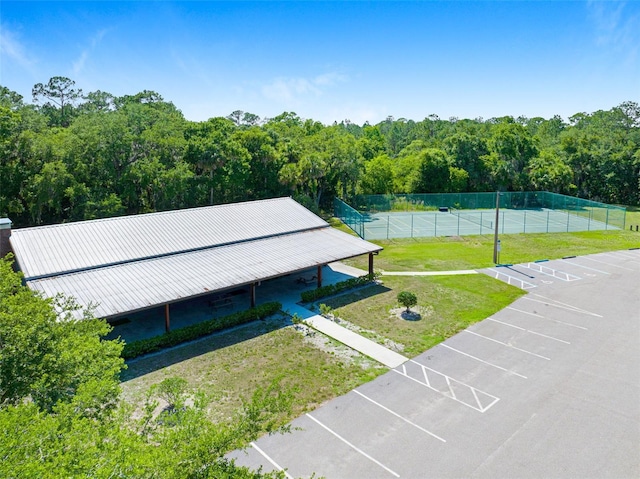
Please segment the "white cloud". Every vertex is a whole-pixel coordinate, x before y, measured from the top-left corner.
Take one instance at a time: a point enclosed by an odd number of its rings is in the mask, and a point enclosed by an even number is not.
[[[87,60],[92,52],[101,41],[108,31],[108,29],[103,29],[99,31],[91,38],[87,47],[83,49],[80,55],[72,64],[72,68],[74,75],[77,75],[83,71]]]
[[[25,50],[25,48],[9,29],[4,24],[0,28],[0,57],[10,59],[25,69],[32,70],[35,62],[28,54]]]
[[[640,27],[640,16],[636,13],[632,13],[633,7],[629,8],[626,1],[595,1],[591,0],[587,3],[589,15],[594,25],[596,37],[596,44],[602,46],[627,47],[636,41]]]
[[[274,79],[271,83],[264,85],[261,89],[263,96],[268,99],[280,102],[290,106],[298,104],[305,99],[309,97],[318,97],[322,95],[327,88],[348,80],[347,76],[334,72],[329,72],[317,76],[311,79],[298,77],[294,78],[281,77]]]

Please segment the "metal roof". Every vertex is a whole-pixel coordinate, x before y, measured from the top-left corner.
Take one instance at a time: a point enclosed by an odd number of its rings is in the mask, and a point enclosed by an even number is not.
[[[61,293],[75,297],[80,305],[98,304],[94,314],[99,317],[107,317],[176,301],[216,291],[256,282],[355,256],[380,251],[381,247],[329,227],[238,243],[202,250],[138,261],[28,281],[29,286],[49,297]],[[266,228],[258,225],[257,232],[264,232]]]
[[[12,230],[10,241],[18,264],[26,280],[95,268],[234,243],[329,226],[326,222],[290,198],[277,198],[265,200],[111,218]]]

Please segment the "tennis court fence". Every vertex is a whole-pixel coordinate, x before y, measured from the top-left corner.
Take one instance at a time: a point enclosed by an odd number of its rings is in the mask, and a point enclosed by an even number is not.
[[[493,233],[495,226],[496,192],[481,193],[457,193],[390,195],[358,195],[347,202],[339,199],[334,200],[334,214],[361,237],[367,239],[484,234]],[[618,229],[625,229],[626,208],[543,191],[530,192],[500,192],[500,202],[499,233],[565,232]]]

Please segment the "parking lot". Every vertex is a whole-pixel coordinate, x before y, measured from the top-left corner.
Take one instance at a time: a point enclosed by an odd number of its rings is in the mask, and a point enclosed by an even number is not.
[[[328,478],[525,477],[566,478],[639,477],[640,468],[640,250],[627,250],[586,256],[492,268],[482,272],[526,290],[528,294],[501,311],[374,380],[293,421],[293,433],[263,437],[245,451],[232,454],[239,464],[267,470],[285,469],[290,477],[324,476]]]

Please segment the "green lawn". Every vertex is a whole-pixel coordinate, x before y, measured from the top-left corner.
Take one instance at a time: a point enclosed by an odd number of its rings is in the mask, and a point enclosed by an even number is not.
[[[371,286],[332,299],[318,301],[331,307],[337,316],[372,332],[371,339],[387,338],[404,346],[404,354],[410,357],[414,357],[470,325],[487,317],[515,301],[525,292],[485,275],[476,275],[421,277],[383,277],[383,284]],[[400,291],[408,291],[416,294],[422,314],[420,320],[407,320],[390,313],[391,309],[398,308],[397,296]]]
[[[638,225],[640,226],[640,207],[627,207],[626,218],[625,217],[626,229],[628,230],[632,225],[635,232],[635,226]]]
[[[493,266],[493,235],[478,236],[421,238],[415,239],[399,239],[373,242],[386,248],[375,258],[375,269],[386,271],[439,271],[463,269],[475,269]],[[500,263],[515,263],[547,259],[555,259],[567,256],[588,254],[636,247],[640,247],[640,233],[625,231],[593,231],[589,232],[506,235],[500,235],[501,245]],[[363,269],[367,269],[367,259],[363,257],[352,260],[348,263]]]

